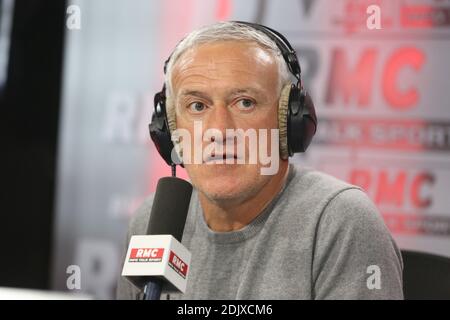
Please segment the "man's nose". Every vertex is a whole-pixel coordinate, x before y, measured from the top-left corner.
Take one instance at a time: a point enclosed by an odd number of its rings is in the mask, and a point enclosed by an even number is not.
[[[214,129],[219,130],[222,134],[225,139],[226,135],[226,129],[234,129],[235,125],[231,110],[227,107],[225,103],[219,103],[214,106],[212,111],[207,119],[207,123],[204,124],[204,129]]]

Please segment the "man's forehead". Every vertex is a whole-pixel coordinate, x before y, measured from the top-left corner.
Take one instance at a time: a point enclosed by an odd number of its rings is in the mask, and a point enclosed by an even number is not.
[[[272,56],[256,44],[250,43],[225,41],[205,44],[201,45],[186,52],[178,59],[174,66],[172,77],[173,90],[179,95],[188,95],[201,96],[215,91],[221,95],[229,96],[233,94],[245,93],[246,92],[255,95],[265,95],[265,91],[271,91],[271,90],[278,78],[278,70],[277,65]]]
[[[193,46],[182,53],[174,64],[174,69],[183,69],[183,67],[195,67],[214,68],[219,64],[226,62],[235,62],[243,64],[246,64],[250,61],[255,63],[272,64],[276,61],[275,60],[272,54],[267,49],[263,48],[255,42],[245,41],[233,41],[228,40],[224,41],[217,41],[209,43],[204,43]]]

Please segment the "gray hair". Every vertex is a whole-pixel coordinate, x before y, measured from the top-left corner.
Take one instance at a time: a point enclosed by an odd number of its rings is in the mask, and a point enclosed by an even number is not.
[[[287,65],[280,50],[274,41],[268,37],[265,33],[250,26],[233,22],[221,22],[203,27],[192,32],[185,37],[176,47],[173,52],[167,65],[165,77],[166,96],[173,99],[172,74],[173,68],[180,56],[187,50],[198,45],[208,43],[233,40],[238,41],[255,42],[264,49],[268,50],[274,57],[277,62],[279,71],[279,90],[290,80],[291,76]]]

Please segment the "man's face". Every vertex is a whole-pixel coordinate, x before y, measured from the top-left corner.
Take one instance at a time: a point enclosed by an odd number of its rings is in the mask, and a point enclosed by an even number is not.
[[[277,62],[270,53],[253,43],[232,41],[225,41],[197,46],[184,52],[175,65],[172,76],[173,91],[177,114],[177,129],[187,129],[194,138],[194,122],[201,123],[202,133],[213,128],[222,132],[224,139],[213,143],[223,144],[224,157],[237,157],[237,148],[234,148],[234,156],[226,152],[225,143],[238,142],[227,138],[226,129],[257,129],[267,129],[267,153],[276,152],[278,158],[278,150],[271,149],[270,129],[278,129],[278,106],[279,86]],[[241,202],[256,194],[273,176],[261,175],[261,164],[259,160],[255,163],[249,163],[249,143],[246,139],[245,148],[245,164],[212,164],[207,157],[202,156],[204,162],[200,164],[184,164],[193,185],[212,201],[224,200]],[[200,151],[191,146],[191,159],[194,159],[194,151]],[[211,144],[211,140],[202,142],[204,148]]]

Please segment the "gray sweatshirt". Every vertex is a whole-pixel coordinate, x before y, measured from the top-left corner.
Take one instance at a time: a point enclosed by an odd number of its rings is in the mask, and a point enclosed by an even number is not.
[[[361,189],[323,173],[290,164],[288,177],[283,188],[259,216],[241,230],[229,232],[214,232],[206,225],[196,190],[193,193],[182,242],[192,253],[187,289],[185,294],[163,292],[161,299],[374,299],[403,299],[402,284],[402,262],[400,252],[375,206]],[[128,235],[145,234],[153,197],[149,196],[131,219]],[[143,293],[122,277],[118,282],[117,299],[139,299]]]

